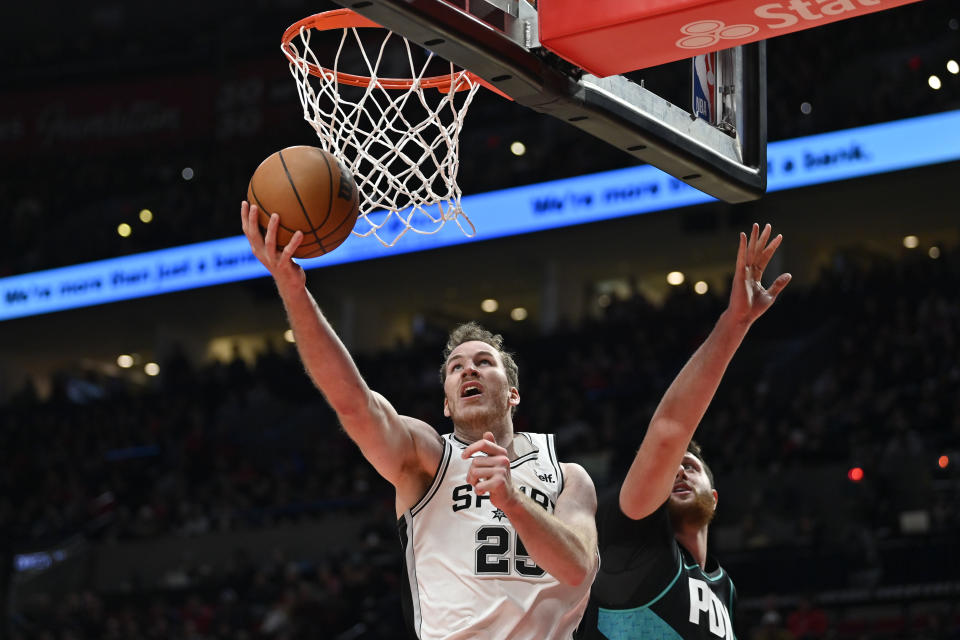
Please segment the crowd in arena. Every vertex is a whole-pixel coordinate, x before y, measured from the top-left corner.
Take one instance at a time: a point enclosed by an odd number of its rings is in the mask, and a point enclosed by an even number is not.
[[[378,513],[363,543],[316,565],[278,556],[269,566],[252,566],[241,557],[229,567],[184,568],[182,580],[170,585],[141,585],[124,594],[86,593],[35,605],[20,621],[18,637],[52,639],[184,637],[311,637],[309,627],[321,624],[347,638],[390,638],[398,625],[399,554],[390,526],[391,489],[361,458],[303,372],[293,348],[268,348],[254,361],[196,362],[174,351],[162,363],[160,375],[145,387],[126,378],[88,371],[59,374],[50,396],[41,398],[29,384],[0,407],[0,529],[14,549],[44,548],[79,532],[90,541],[142,540],[166,536],[190,537],[304,523],[331,513]],[[696,437],[703,443],[722,492],[724,480],[753,472],[769,478],[791,470],[855,464],[865,469],[864,498],[841,520],[831,520],[798,489],[790,496],[758,489],[750,495],[724,495],[725,512],[750,514],[736,522],[717,522],[736,533],[719,542],[720,552],[747,549],[761,557],[765,551],[817,549],[817,557],[853,563],[861,576],[885,570],[887,580],[918,578],[876,549],[884,537],[897,536],[900,508],[927,509],[930,535],[956,535],[960,528],[958,487],[942,484],[919,503],[899,502],[890,484],[904,480],[897,473],[912,460],[933,460],[960,440],[960,370],[954,357],[960,332],[960,307],[950,292],[960,289],[960,252],[954,249],[935,259],[913,253],[896,260],[852,251],[836,255],[813,286],[792,288],[748,338]],[[601,488],[620,476],[662,392],[725,305],[723,294],[699,296],[681,286],[659,307],[638,295],[613,300],[600,316],[550,335],[506,337],[519,358],[523,404],[515,419],[519,430],[556,432],[561,456],[585,462]],[[391,398],[400,410],[444,429],[437,372],[443,336],[424,335],[416,342],[388,352],[358,355],[358,364],[371,386]],[[808,588],[849,587],[849,575],[813,565]],[[763,568],[726,560],[744,593]],[[913,568],[927,565],[915,554]]]

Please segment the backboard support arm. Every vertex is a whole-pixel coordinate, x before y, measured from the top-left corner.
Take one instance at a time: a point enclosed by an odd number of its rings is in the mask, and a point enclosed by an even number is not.
[[[731,136],[623,76],[599,78],[578,70],[536,46],[525,46],[536,42],[535,14],[502,15],[507,23],[502,31],[444,0],[335,0],[338,4],[351,9],[486,80],[524,106],[563,120],[719,199],[732,203],[757,199],[766,191],[766,67],[764,42],[742,46],[743,93],[740,103],[750,127]]]

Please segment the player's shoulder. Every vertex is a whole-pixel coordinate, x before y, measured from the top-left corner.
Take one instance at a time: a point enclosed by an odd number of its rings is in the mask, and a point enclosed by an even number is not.
[[[597,505],[597,494],[595,485],[592,478],[583,466],[577,463],[569,462],[561,462],[560,467],[563,473],[564,483],[563,491],[569,494],[576,494],[595,512]]]
[[[581,464],[574,462],[560,462],[559,464],[564,473],[564,475],[568,480],[572,478],[576,481],[581,481],[587,483],[594,488],[594,484],[592,478],[587,471]]]
[[[409,434],[419,466],[428,471],[432,471],[436,468],[444,453],[447,441],[433,426],[422,420],[405,415],[401,418]]]

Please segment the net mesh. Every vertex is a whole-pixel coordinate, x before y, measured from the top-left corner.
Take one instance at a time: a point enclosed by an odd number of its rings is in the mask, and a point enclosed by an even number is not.
[[[480,85],[471,75],[388,30],[352,27],[322,30],[302,26],[297,36],[284,46],[306,119],[316,131],[322,147],[340,158],[353,172],[361,195],[360,215],[353,233],[362,237],[375,236],[384,246],[392,246],[408,231],[429,235],[440,231],[447,222],[454,221],[467,237],[474,235],[475,228],[461,207],[461,190],[457,183],[459,164],[459,136],[468,107]],[[439,64],[452,89],[428,88]],[[344,73],[356,78],[369,77],[364,87],[345,82]],[[406,74],[410,86],[395,79]],[[334,64],[321,64],[320,58],[332,59]]]

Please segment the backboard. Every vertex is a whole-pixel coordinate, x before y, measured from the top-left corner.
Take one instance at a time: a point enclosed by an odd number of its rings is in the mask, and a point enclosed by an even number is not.
[[[715,124],[693,114],[693,105],[678,106],[622,75],[599,77],[541,47],[537,9],[526,0],[333,0],[340,4],[477,75],[521,105],[563,120],[717,198],[733,203],[756,199],[766,191],[766,104],[765,51],[762,41],[721,52],[716,67],[726,70],[717,83],[719,116]]]

